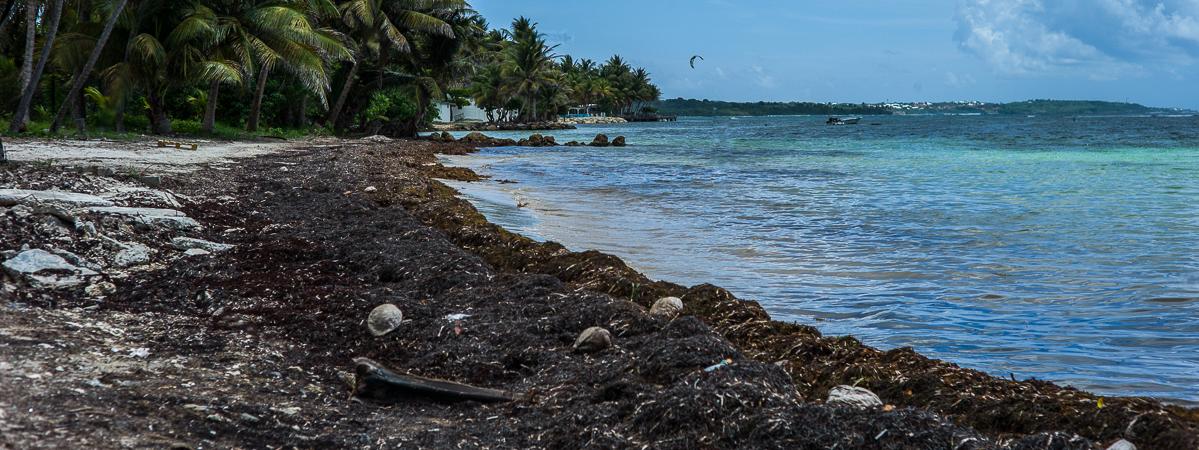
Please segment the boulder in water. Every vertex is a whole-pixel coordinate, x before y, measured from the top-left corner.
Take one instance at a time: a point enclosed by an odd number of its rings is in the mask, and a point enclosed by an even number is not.
[[[618,136],[612,140],[611,145],[615,147],[622,147],[626,146],[626,141],[624,136]]]
[[[610,145],[609,139],[606,135],[602,134],[598,134],[594,139],[589,145],[595,147],[606,147]]]

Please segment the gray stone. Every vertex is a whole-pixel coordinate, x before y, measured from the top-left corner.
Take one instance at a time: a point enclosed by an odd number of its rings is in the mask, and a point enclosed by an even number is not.
[[[125,243],[120,251],[113,257],[113,264],[121,268],[145,264],[150,262],[150,256],[153,250],[146,246],[139,243]]]
[[[656,301],[649,310],[650,315],[672,318],[680,314],[684,307],[684,306],[680,298],[674,297],[665,297]]]
[[[97,196],[79,193],[60,191],[47,191],[12,189],[0,189],[0,206],[11,206],[23,204],[34,204],[47,203],[75,207],[108,206],[112,206],[113,202]]]
[[[1132,443],[1124,439],[1120,439],[1107,448],[1107,450],[1136,450],[1137,447]]]
[[[46,235],[58,237],[67,237],[72,236],[72,230],[68,226],[63,224],[60,219],[51,215],[46,215],[39,217],[33,221],[34,228],[41,233]]]
[[[70,264],[62,257],[41,249],[32,249],[23,251],[12,258],[2,263],[3,268],[15,278],[23,278],[31,282],[55,287],[76,285],[83,282],[82,277],[98,275],[95,271]]]
[[[374,337],[383,336],[395,330],[401,325],[403,317],[402,313],[396,305],[392,304],[383,304],[374,308],[368,316],[367,321],[368,328]]]
[[[138,181],[148,186],[153,187],[159,187],[162,182],[162,177],[155,175],[143,175],[135,177]]]
[[[576,340],[573,346],[574,351],[584,353],[589,353],[598,352],[611,347],[612,343],[611,333],[607,330],[601,327],[591,327],[584,330]]]
[[[51,252],[63,258],[69,263],[76,266],[83,267],[94,270],[99,270],[99,267],[90,263],[86,260],[78,255],[69,251],[60,249],[52,249]]]
[[[209,251],[197,248],[189,249],[184,251],[184,255],[189,256],[202,256],[212,254]]]
[[[233,245],[217,243],[204,240],[184,237],[177,237],[172,239],[171,245],[180,250],[188,250],[197,249],[204,250],[211,253],[218,253],[230,250],[235,247]]]
[[[135,186],[118,186],[107,192],[100,194],[102,197],[115,203],[162,207],[169,208],[180,208],[182,205],[174,194],[166,191]]]
[[[109,282],[101,282],[87,286],[84,290],[84,292],[91,297],[100,297],[115,292],[116,286]]]
[[[20,219],[26,218],[30,216],[34,213],[34,210],[30,207],[26,205],[15,205],[10,210],[14,216]]]
[[[161,226],[178,230],[193,230],[201,228],[201,225],[178,210],[157,208],[117,207],[112,206],[108,207],[90,207],[87,211],[98,214],[125,216],[148,225]]]
[[[875,394],[867,389],[845,385],[841,385],[835,387],[830,390],[826,404],[831,405],[846,406],[861,409],[879,407],[883,406],[881,399]]]

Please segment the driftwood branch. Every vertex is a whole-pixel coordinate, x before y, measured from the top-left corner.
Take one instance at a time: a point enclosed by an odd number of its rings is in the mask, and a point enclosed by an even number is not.
[[[473,401],[491,403],[524,400],[526,395],[500,390],[473,386],[449,381],[397,373],[372,360],[365,358],[356,358],[354,396],[384,401],[425,400],[444,402]]]

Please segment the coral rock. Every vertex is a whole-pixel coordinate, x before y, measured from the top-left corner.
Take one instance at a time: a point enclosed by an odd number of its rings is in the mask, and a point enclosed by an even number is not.
[[[382,304],[373,309],[368,316],[367,323],[368,328],[373,336],[383,336],[393,331],[399,327],[402,322],[403,315],[399,308],[393,304]]]

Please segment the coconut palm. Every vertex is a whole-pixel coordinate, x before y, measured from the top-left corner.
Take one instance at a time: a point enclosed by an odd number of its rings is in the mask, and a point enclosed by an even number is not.
[[[343,22],[356,45],[354,58],[350,60],[351,67],[340,93],[328,116],[328,124],[336,126],[350,91],[353,87],[359,70],[364,62],[383,59],[388,51],[404,54],[411,52],[411,40],[409,34],[420,33],[450,37],[455,37],[453,29],[447,22],[437,17],[434,13],[463,9],[469,5],[463,0],[349,0],[339,6]]]
[[[252,2],[237,2],[240,6],[229,18],[234,19],[239,33],[249,33],[251,43],[255,37],[261,44],[255,43],[255,61],[258,65],[257,82],[246,130],[255,131],[258,125],[262,101],[268,75],[275,66],[279,65],[292,75],[294,79],[315,93],[323,105],[326,100],[326,94],[330,81],[328,70],[330,62],[349,60],[353,56],[344,44],[341,33],[331,29],[314,26],[313,22],[334,14],[335,6],[328,0],[309,0],[305,2],[294,2],[282,3],[266,1]]]
[[[522,120],[535,120],[537,116],[538,95],[544,86],[557,81],[554,65],[554,46],[547,45],[543,35],[536,30],[536,24],[523,16],[513,22],[511,43],[505,50],[506,59],[504,75],[510,96],[521,99],[523,105],[521,113]]]
[[[302,3],[296,2],[226,0],[210,1],[192,7],[172,38],[178,42],[189,42],[205,50],[208,58],[198,76],[201,81],[208,83],[208,93],[202,128],[211,133],[215,122],[215,109],[221,84],[240,85],[254,73],[256,82],[247,128],[251,132],[257,129],[266,82],[270,72],[276,65],[284,68],[323,102],[329,82],[328,62],[349,58],[349,54],[338,32],[312,25],[336,8],[329,0],[312,0]]]
[[[19,132],[25,125],[32,100],[42,74],[49,59],[54,40],[56,36],[64,7],[64,0],[55,0],[54,4],[49,8],[50,21],[46,25],[46,36],[40,58],[23,88],[23,92],[17,109],[10,124],[9,131],[13,133]]]
[[[74,78],[72,86],[62,104],[51,123],[50,132],[56,132],[60,125],[64,113],[68,105],[75,104],[77,98],[99,59],[120,15],[128,2],[128,0],[117,0],[111,11],[100,36],[96,39],[91,52],[85,64]],[[77,117],[77,126],[80,132],[84,132],[84,122],[81,117]]]
[[[125,43],[124,59],[103,70],[102,74],[110,92],[119,105],[139,92],[144,96],[144,106],[149,118],[152,132],[156,134],[167,134],[171,132],[171,122],[167,114],[165,100],[169,89],[180,86],[190,86],[193,82],[211,77],[216,73],[230,74],[228,68],[208,58],[204,44],[190,36],[200,35],[193,29],[202,26],[194,21],[185,21],[187,10],[180,11],[176,5],[169,2],[149,0],[140,3],[131,11],[128,19],[129,35]]]
[[[33,0],[25,0],[26,24],[26,30],[24,52],[22,60],[22,65],[19,74],[19,85],[22,90],[27,86],[32,75],[33,70],[37,20],[39,5],[37,1]],[[18,128],[24,128],[28,120],[27,117],[21,119],[20,123]]]

